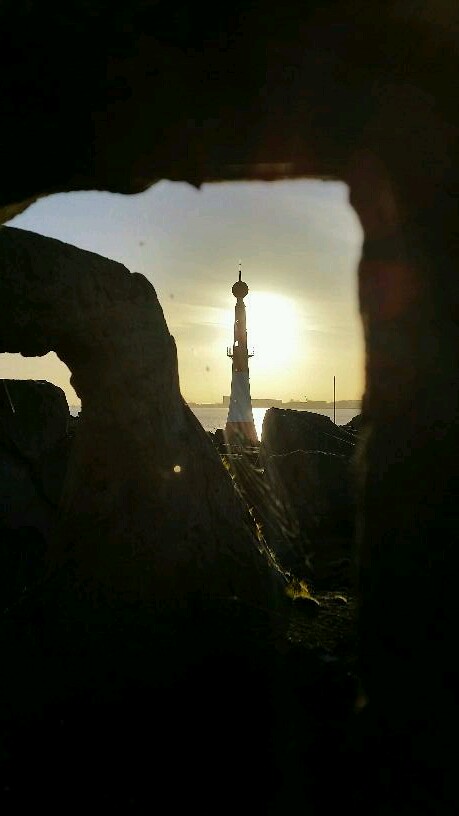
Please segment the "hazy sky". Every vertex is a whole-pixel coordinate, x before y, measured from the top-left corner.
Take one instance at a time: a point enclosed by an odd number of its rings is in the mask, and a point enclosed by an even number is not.
[[[363,389],[363,346],[357,306],[356,267],[361,245],[361,228],[347,201],[347,190],[343,184],[315,181],[206,185],[199,191],[184,184],[161,182],[143,194],[129,196],[92,192],[61,194],[42,199],[10,224],[56,238],[116,260],[147,277],[155,287],[169,327],[177,342],[181,388],[187,401],[218,402],[230,391],[231,361],[226,358],[226,347],[231,344],[235,301],[231,293],[241,258],[243,274],[250,291],[246,299],[249,346],[255,350],[250,369],[252,397],[332,399],[333,375],[337,377],[337,399],[359,399]],[[64,388],[71,404],[77,402],[66,367],[53,355],[27,360],[15,355],[0,355],[0,377],[32,377],[48,379]]]

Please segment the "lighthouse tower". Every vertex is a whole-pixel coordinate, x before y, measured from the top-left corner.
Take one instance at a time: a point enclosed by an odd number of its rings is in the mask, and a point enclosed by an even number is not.
[[[241,280],[241,270],[239,270],[239,278],[232,288],[232,292],[236,299],[233,346],[227,349],[227,354],[232,360],[232,373],[231,392],[228,415],[225,430],[226,441],[252,445],[259,444],[253,418],[250,390],[248,358],[254,355],[248,353],[246,323],[246,314],[244,299],[249,290],[247,284]]]

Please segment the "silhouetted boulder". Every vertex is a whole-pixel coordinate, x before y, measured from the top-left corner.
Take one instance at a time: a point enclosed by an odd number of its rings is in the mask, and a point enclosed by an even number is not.
[[[54,509],[46,499],[39,476],[26,460],[3,448],[0,448],[0,523],[3,528],[14,530],[22,527],[35,528],[47,536],[53,525],[54,515]]]
[[[342,426],[341,425],[342,429],[357,436],[363,429],[364,425],[364,420],[362,414],[358,414],[349,421],[349,422]]]
[[[38,461],[41,456],[45,455],[66,435],[70,418],[69,408],[63,390],[47,381],[27,380],[0,380],[0,444],[13,450],[28,461]]]
[[[318,451],[306,451],[298,450],[286,454],[264,455],[265,479],[273,500],[270,504],[265,526],[269,543],[273,546],[281,565],[299,577],[309,578],[318,586],[330,587],[335,584],[347,583],[349,579],[348,567],[353,539],[355,504],[349,461],[346,456]]]
[[[38,355],[54,349],[70,368],[73,384],[83,403],[61,510],[62,521],[59,540],[54,552],[57,567],[71,550],[75,566],[72,580],[96,587],[99,596],[145,602],[153,595],[175,604],[177,598],[193,593],[223,597],[239,596],[270,605],[276,595],[275,580],[260,553],[247,510],[242,505],[210,439],[180,395],[175,346],[152,286],[141,275],[131,274],[120,264],[51,239],[6,227],[0,233],[2,333],[1,348]]]
[[[214,445],[218,450],[222,450],[226,445],[224,434],[222,429],[216,429],[214,432],[210,431],[207,432]]]
[[[247,500],[253,505],[262,525],[267,540],[282,567],[297,576],[314,580],[317,586],[348,583],[349,579],[349,562],[354,530],[355,503],[351,462],[355,447],[355,434],[335,424],[327,417],[313,412],[271,408],[265,414],[259,460],[264,471],[261,475],[246,473],[247,468],[238,466],[236,476],[243,483]]]
[[[5,476],[0,491],[7,492],[15,508],[13,526],[35,526],[34,517],[49,519],[44,526],[49,528],[50,506],[57,507],[63,487],[70,451],[70,439],[68,434],[70,415],[64,392],[56,386],[45,381],[25,380],[0,380],[0,457],[3,461]],[[27,498],[32,492],[36,498],[33,503]],[[38,527],[45,534],[42,521],[38,522]],[[3,512],[3,523],[10,524]],[[20,485],[15,483],[21,472]],[[25,488],[25,480],[29,482],[29,487]]]
[[[24,719],[28,730],[13,749],[18,767],[36,768],[35,740],[39,739],[41,763],[59,763],[60,784],[72,776],[75,758],[85,756],[86,788],[104,791],[114,767],[121,785],[141,775],[149,786],[153,750],[157,757],[154,764],[165,788],[177,766],[187,789],[204,769],[221,789],[236,766],[241,791],[250,783],[254,739],[266,762],[273,767],[271,655],[285,621],[282,615],[284,579],[267,559],[251,516],[209,437],[180,395],[175,343],[168,330],[153,287],[141,275],[131,274],[117,263],[51,239],[7,227],[0,230],[0,349],[32,355],[54,350],[68,365],[82,406],[59,507],[59,522],[48,550],[45,575],[1,618],[0,643],[3,661],[0,695],[0,726],[8,731]],[[156,749],[146,750],[138,739],[139,722],[155,737]],[[40,739],[41,721],[43,711],[47,716],[46,740]],[[50,736],[58,724],[58,742]]]
[[[263,423],[261,449],[266,454],[282,454],[297,451],[318,451],[349,456],[353,453],[354,439],[349,433],[333,423],[330,418],[310,411],[299,411],[288,409],[271,408],[266,411]]]
[[[57,508],[62,491],[70,452],[70,441],[67,436],[69,413],[64,393],[60,388],[43,381],[21,380],[0,380],[0,527],[1,531],[0,552],[1,566],[0,593],[0,605],[7,606],[44,573],[46,546],[50,543],[57,521]]]
[[[280,601],[283,583],[266,559],[249,512],[241,500],[210,439],[180,395],[175,344],[169,332],[153,288],[141,275],[131,274],[119,264],[48,238],[6,227],[0,231],[1,295],[1,349],[41,354],[54,349],[72,370],[72,382],[83,403],[59,509],[59,523],[50,550],[46,584],[39,588],[43,603],[65,622],[65,638],[76,655],[78,638],[95,641],[101,649],[101,633],[111,629],[115,620],[128,629],[135,619],[137,631],[150,630],[166,615],[181,617],[198,606],[200,623],[207,607],[217,605],[224,610],[224,617],[235,619],[252,608],[261,610],[268,632],[270,615]],[[78,673],[93,672],[86,660],[78,665]]]
[[[459,810],[455,750],[458,719],[455,645],[457,629],[456,591],[459,488],[457,475],[458,223],[458,109],[449,78],[458,74],[457,11],[454,3],[342,3],[222,4],[210,16],[204,3],[189,13],[188,3],[161,4],[141,1],[107,15],[106,3],[66,4],[59,14],[47,13],[46,5],[20,2],[1,5],[3,149],[2,217],[5,221],[41,195],[60,190],[93,188],[137,193],[161,177],[200,184],[213,180],[309,177],[344,180],[365,235],[358,278],[366,347],[365,440],[362,449],[360,514],[361,674],[373,714],[349,771],[359,777],[354,787],[362,797],[353,812],[385,814]],[[196,776],[175,775],[167,790],[196,791]],[[110,469],[90,472],[88,489],[102,494]],[[80,353],[79,380],[89,351],[83,335],[69,340],[69,348]],[[338,790],[340,807],[344,794],[328,767],[323,793]],[[174,728],[164,753],[175,757],[182,744]],[[100,516],[89,514],[97,530],[112,507],[102,502]],[[104,788],[113,791],[112,780],[124,777],[110,769]],[[80,773],[64,790],[76,791],[85,775]],[[33,767],[43,747],[40,738],[31,754]],[[51,763],[43,763],[53,789],[60,774],[48,774]],[[127,373],[120,390],[138,387]],[[274,782],[275,775],[261,763],[261,776]],[[208,481],[196,479],[196,491],[205,494]],[[142,769],[149,782],[153,763],[148,758]],[[31,782],[20,761],[20,784]],[[233,778],[216,788],[230,794]],[[124,547],[114,557],[122,573]],[[88,547],[98,551],[96,531]],[[190,520],[200,515],[191,501]],[[142,425],[144,413],[128,419]],[[99,296],[92,288],[85,305]],[[200,554],[199,541],[193,538],[193,552]],[[125,542],[121,524],[113,530]],[[120,503],[132,497],[120,490]],[[287,809],[281,796],[277,813]],[[100,366],[100,391],[106,386]],[[127,480],[138,475],[128,467]],[[118,426],[123,438],[129,427]]]
[[[218,447],[222,447],[226,445],[227,443],[223,429],[219,428],[217,428],[214,434],[214,438],[215,442]]]

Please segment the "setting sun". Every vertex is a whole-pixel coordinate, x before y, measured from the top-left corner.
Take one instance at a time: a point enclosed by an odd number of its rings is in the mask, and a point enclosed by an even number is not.
[[[295,353],[299,327],[298,322],[298,310],[293,300],[285,296],[272,292],[254,292],[250,291],[246,301],[247,311],[248,339],[249,350],[254,349],[258,369],[272,369],[282,366]]]

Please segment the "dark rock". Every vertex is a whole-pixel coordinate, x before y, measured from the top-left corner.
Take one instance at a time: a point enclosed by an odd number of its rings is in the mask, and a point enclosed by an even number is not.
[[[64,393],[60,388],[43,381],[19,380],[0,380],[0,524],[5,531],[9,530],[8,538],[11,546],[15,530],[35,530],[38,535],[48,541],[56,522],[56,510],[62,490],[69,457],[69,442],[67,435],[69,412]]]
[[[261,514],[266,536],[282,566],[296,575],[315,581],[317,586],[338,586],[349,582],[349,570],[343,569],[343,565],[350,556],[354,531],[355,502],[351,461],[355,448],[355,435],[348,430],[334,424],[329,418],[313,412],[271,408],[265,414],[260,452],[267,492],[272,496],[272,502],[266,502]]]
[[[175,345],[152,287],[141,275],[132,275],[119,264],[53,240],[6,227],[0,230],[0,349],[40,355],[52,349],[68,364],[82,406],[58,511],[59,521],[48,549],[45,574],[30,589],[27,571],[10,559],[5,574],[24,595],[10,606],[0,625],[0,647],[3,659],[0,694],[0,729],[12,734],[9,749],[17,771],[26,769],[34,791],[51,791],[43,768],[53,767],[60,790],[71,790],[78,756],[85,766],[84,799],[95,789],[99,798],[115,789],[144,798],[152,782],[147,767],[155,766],[155,783],[165,795],[178,771],[187,795],[204,768],[210,787],[198,795],[206,809],[235,773],[238,792],[230,795],[234,812],[243,790],[259,798],[251,768],[254,753],[274,773],[275,721],[271,680],[279,633],[286,626],[284,580],[267,560],[252,518],[211,440],[180,395]],[[141,722],[156,744],[146,749],[136,736]],[[49,461],[45,482],[52,494],[56,473]],[[13,775],[8,784],[19,794],[22,782]],[[28,540],[24,549],[30,554],[35,543]]]
[[[46,381],[26,380],[0,380],[0,445],[14,451],[28,462],[36,461],[51,451],[57,443],[65,437],[69,426],[70,414],[64,392],[58,387]]]
[[[283,567],[300,577],[312,579],[318,585],[332,586],[334,577],[344,580],[343,565],[350,556],[353,541],[355,505],[352,471],[347,457],[319,451],[295,451],[284,455],[264,455],[265,477],[271,493],[277,500],[272,502],[265,522],[268,541],[273,547]],[[349,581],[349,573],[344,581]]]
[[[44,496],[54,507],[58,507],[64,487],[68,467],[74,440],[74,434],[70,431],[66,436],[60,439],[47,454],[41,456],[36,465],[36,470]]]
[[[358,813],[424,813],[442,809],[458,812],[455,751],[458,719],[455,642],[457,631],[456,589],[459,486],[457,471],[458,417],[458,107],[449,78],[458,75],[457,11],[454,3],[307,2],[221,4],[211,16],[206,7],[136,1],[107,15],[107,3],[68,3],[55,15],[50,5],[19,2],[1,5],[1,89],[3,168],[1,201],[4,220],[21,211],[39,195],[62,190],[93,188],[135,193],[164,177],[199,184],[212,180],[318,177],[345,181],[364,232],[358,287],[366,341],[365,439],[362,447],[360,515],[361,672],[370,703],[370,726],[349,766],[348,780],[358,772],[358,792],[372,780]],[[127,467],[124,485],[120,471],[113,471],[121,503],[126,503],[126,528],[136,516],[135,471]],[[117,518],[111,541],[125,540],[117,502],[101,503],[102,519],[75,490],[98,531],[112,511]],[[83,391],[88,347],[84,333],[65,338]],[[98,498],[111,474],[89,469],[88,487]],[[186,778],[175,772],[169,790],[195,791],[196,774]],[[331,787],[328,744],[321,793],[342,791],[335,779]],[[32,315],[35,354],[49,344]],[[173,733],[162,754],[176,756],[183,743]],[[30,325],[15,313],[25,347],[29,349]],[[131,386],[129,358],[124,354],[125,377],[118,385],[123,394]],[[201,532],[199,509],[191,499],[190,526]],[[137,445],[133,455],[148,477],[148,458]],[[87,308],[99,298],[92,287],[79,293]],[[107,788],[125,776],[108,763]],[[193,473],[200,497],[213,481]],[[199,724],[188,719],[180,734],[198,732]],[[129,413],[129,423],[141,426],[146,415]],[[228,796],[232,789],[233,777],[218,780]],[[42,741],[38,738],[29,768],[41,754]],[[223,765],[205,766],[208,781]],[[193,559],[201,555],[198,539],[192,537]],[[104,751],[93,750],[98,775]],[[35,310],[48,309],[36,290]],[[261,764],[261,776],[273,780],[277,776]],[[124,546],[114,559],[122,573]],[[94,379],[105,386],[103,364]],[[169,532],[159,521],[157,540]],[[142,768],[150,782],[150,757]],[[116,456],[128,453],[119,439]],[[60,278],[59,265],[50,267],[50,274]],[[97,553],[97,533],[88,545]],[[120,440],[130,429],[120,424]],[[79,479],[87,461],[81,455]],[[20,783],[27,776],[20,761]],[[16,291],[10,305],[24,296]],[[280,797],[278,813],[287,811]]]
[[[122,618],[137,607],[139,616],[152,614],[152,606],[170,611],[214,599],[226,605],[253,604],[267,613],[278,605],[283,583],[265,559],[251,519],[206,432],[184,402],[179,390],[175,343],[169,333],[154,290],[141,275],[133,275],[116,263],[56,241],[6,227],[0,231],[2,340],[4,350],[41,354],[54,348],[72,371],[72,382],[83,403],[73,444],[48,569],[47,602],[62,605],[78,627],[80,619],[101,618],[104,623],[116,613]],[[43,470],[46,491],[52,495],[59,477],[59,451],[54,460],[48,459]]]
[[[225,435],[223,429],[218,428],[215,432],[214,437],[215,442],[218,447],[222,447],[226,446],[226,442]]]
[[[347,431],[357,436],[363,430],[364,426],[363,414],[359,414],[354,417],[347,423],[345,425],[341,426],[343,430]]]
[[[52,384],[42,381],[20,380],[0,380],[0,553],[1,569],[0,592],[0,608],[4,609],[15,603],[21,595],[43,577],[46,569],[45,554],[56,528],[58,515],[57,510],[67,470],[71,444],[68,434],[69,411],[63,391]]]
[[[214,432],[210,431],[207,432],[214,445],[221,453],[225,452],[227,447],[225,438],[224,433],[222,429],[216,429]]]
[[[352,1],[267,4],[249,6],[239,0],[209,16],[203,5],[191,15],[183,0],[172,6],[136,0],[130,6],[129,24],[122,13],[107,16],[105,3],[98,0],[90,5],[72,2],[58,15],[21,0],[2,6],[0,20],[2,71],[1,116],[10,125],[3,136],[4,154],[9,156],[2,188],[3,219],[11,218],[39,195],[54,191],[85,188],[137,193],[163,177],[199,184],[218,179],[268,179],[305,176],[345,178],[349,153],[367,137],[383,103],[383,90],[410,77],[409,87],[438,100],[437,110],[448,110],[449,92],[440,78],[455,73],[455,5],[426,3],[419,12],[369,2],[356,13]],[[377,130],[379,148],[384,132],[386,151],[395,152],[394,126],[398,126],[399,141],[405,146],[415,102],[402,123],[394,111]],[[26,150],[30,133],[34,133],[35,151]],[[12,41],[10,32],[21,30],[21,37]],[[83,31],[86,58],[80,59]],[[65,162],[58,148],[67,145]],[[189,59],[189,48],[195,49],[195,59]],[[294,75],[284,68],[295,64]],[[375,100],[374,87],[382,88]],[[401,78],[399,65],[407,69]],[[430,71],[433,60],[439,69]],[[414,43],[407,53],[406,42]]]
[[[46,568],[46,559],[47,539],[54,523],[54,517],[45,517],[46,509],[33,497],[37,506],[34,513],[31,505],[22,510],[20,525],[15,527],[11,526],[11,519],[0,520],[0,614],[4,615],[11,611],[21,600],[44,576]]]
[[[310,411],[299,411],[288,409],[271,408],[266,411],[263,423],[261,449],[262,454],[283,454],[295,451],[315,451],[343,455],[348,457],[352,455],[355,444],[354,437],[341,427],[334,424],[330,418]]]
[[[14,530],[23,527],[32,527],[47,535],[52,527],[54,515],[53,509],[45,499],[40,483],[27,461],[16,456],[8,450],[0,449],[0,524],[5,528]]]
[[[305,612],[305,613],[311,617],[316,617],[320,612],[320,606],[319,602],[314,599],[301,596],[293,597],[293,602],[296,606],[300,606]]]

